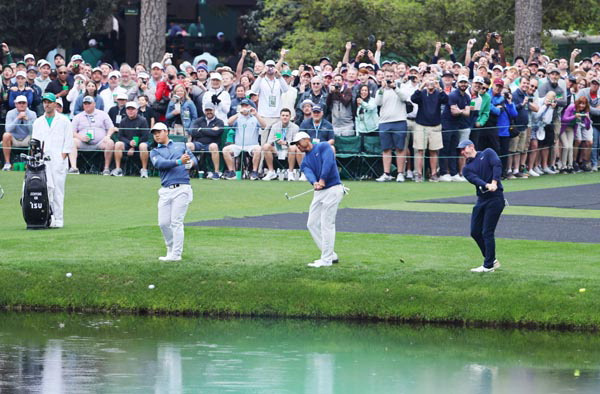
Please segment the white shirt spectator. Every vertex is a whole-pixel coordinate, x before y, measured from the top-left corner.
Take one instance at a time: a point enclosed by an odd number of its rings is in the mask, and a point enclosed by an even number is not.
[[[259,98],[257,111],[260,116],[272,118],[279,118],[282,105],[282,94],[288,91],[289,87],[282,77],[272,79],[268,77],[258,77],[252,86],[252,90],[258,94]]]

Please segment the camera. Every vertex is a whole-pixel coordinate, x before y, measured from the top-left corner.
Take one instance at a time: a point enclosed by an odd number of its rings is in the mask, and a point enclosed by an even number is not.
[[[393,85],[393,81],[391,80],[386,80],[387,85],[391,85],[389,86]]]
[[[334,84],[334,86],[336,90],[340,90],[341,86],[340,84]]]
[[[503,93],[505,100],[510,100],[512,97],[510,93],[511,92],[504,92],[504,95]]]
[[[414,75],[409,75],[408,78],[408,80],[413,81],[417,80],[416,79],[416,76]]]
[[[497,32],[492,32],[490,37],[493,39],[497,38],[499,35]]]
[[[169,74],[168,77],[169,80],[171,80],[175,79],[176,76],[171,74]]]

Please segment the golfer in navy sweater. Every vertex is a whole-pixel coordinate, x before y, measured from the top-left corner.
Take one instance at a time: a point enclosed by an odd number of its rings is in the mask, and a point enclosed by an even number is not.
[[[298,132],[291,143],[296,145],[300,151],[306,154],[301,166],[301,170],[305,175],[308,181],[313,185],[315,192],[309,211],[307,226],[310,233],[321,252],[321,258],[309,264],[310,267],[326,267],[338,262],[338,255],[334,252],[335,236],[335,223],[338,206],[344,195],[344,189],[340,179],[333,150],[330,144],[326,142],[322,142],[312,145],[310,136],[304,132]]]
[[[495,256],[495,240],[494,235],[497,224],[505,205],[503,189],[501,182],[502,166],[500,159],[494,150],[488,148],[481,152],[476,152],[473,141],[465,140],[459,143],[458,147],[462,156],[466,158],[466,164],[463,170],[463,175],[468,181],[476,186],[478,200],[472,211],[471,224],[471,235],[479,247],[484,257],[483,265],[472,269],[471,272],[492,272],[501,266]]]
[[[158,146],[151,151],[150,156],[153,166],[159,170],[162,186],[159,190],[158,213],[159,224],[167,249],[167,255],[158,259],[162,261],[180,261],[183,249],[184,237],[184,230],[183,221],[189,205],[193,199],[193,193],[190,183],[189,170],[193,165],[197,165],[196,157],[186,148],[185,143],[175,143],[169,139],[168,128],[164,123],[159,122],[154,125],[151,132]]]

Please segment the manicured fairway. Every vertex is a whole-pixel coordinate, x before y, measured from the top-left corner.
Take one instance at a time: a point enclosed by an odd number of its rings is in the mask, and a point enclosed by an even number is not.
[[[1,173],[0,182],[7,194],[0,204],[2,223],[0,230],[0,304],[9,307],[24,306],[199,313],[445,321],[489,324],[531,324],[547,327],[564,325],[590,329],[600,326],[600,244],[511,240],[499,239],[497,248],[503,269],[488,275],[471,274],[468,269],[482,262],[471,238],[339,233],[336,248],[342,263],[329,269],[309,269],[305,264],[319,256],[307,231],[193,227],[187,227],[183,263],[161,263],[156,258],[165,251],[156,217],[158,179],[120,178],[85,175],[68,177],[64,230],[26,231],[18,203],[23,173]],[[307,211],[311,196],[287,202],[283,193],[298,193],[309,188],[307,183],[192,180],[195,197],[185,221],[189,222],[212,219]],[[470,213],[469,205],[413,203],[407,201],[463,196],[474,192],[468,184],[384,184],[348,183],[352,194],[343,201],[340,207]],[[507,191],[598,183],[600,174],[580,174],[506,182]],[[504,214],[591,218],[600,220],[600,211],[558,208],[510,206]]]

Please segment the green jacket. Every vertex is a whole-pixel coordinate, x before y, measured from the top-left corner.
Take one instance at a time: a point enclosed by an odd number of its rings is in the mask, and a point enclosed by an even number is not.
[[[480,94],[481,99],[482,97],[482,102],[478,117],[476,121],[477,125],[478,123],[480,127],[483,127],[487,121],[489,117],[490,109],[491,99],[490,95],[486,93],[482,94]]]

